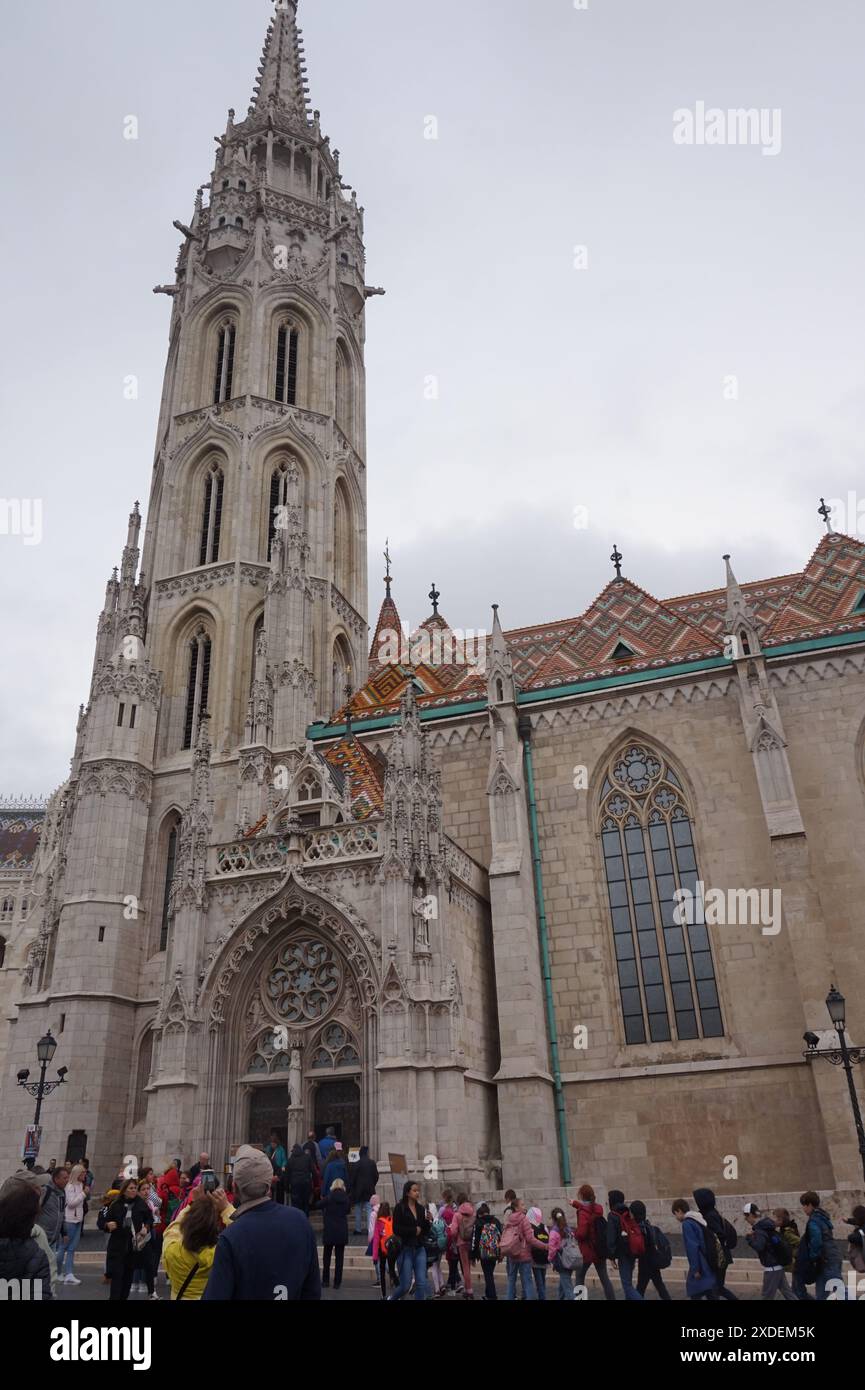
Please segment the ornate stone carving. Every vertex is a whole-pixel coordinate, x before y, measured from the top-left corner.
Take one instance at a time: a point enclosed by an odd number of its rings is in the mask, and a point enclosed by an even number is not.
[[[99,668],[94,676],[91,697],[106,693],[118,697],[122,695],[136,698],[140,701],[151,703],[158,707],[162,690],[162,679],[161,674],[150,669],[147,664],[129,663],[121,660],[116,663],[112,662],[106,663]]]
[[[137,764],[111,760],[85,764],[82,768],[78,789],[78,798],[93,795],[121,794],[149,805],[152,791],[152,775]]]
[[[224,587],[233,581],[235,573],[235,564],[223,564],[161,581],[155,585],[157,594],[160,598],[175,597],[182,598],[188,595]],[[257,585],[260,581],[260,576],[251,581]]]
[[[377,970],[374,962],[377,945],[354,911],[338,899],[327,900],[310,892],[299,875],[292,872],[284,893],[280,894],[268,909],[256,911],[245,927],[239,927],[227,944],[236,938],[225,961],[219,968],[211,993],[209,1008],[211,1030],[223,1024],[235,980],[253,952],[260,937],[270,935],[273,929],[293,920],[304,923],[299,929],[301,936],[310,937],[310,928],[331,938],[352,973],[364,1008],[372,1008],[378,992]]]

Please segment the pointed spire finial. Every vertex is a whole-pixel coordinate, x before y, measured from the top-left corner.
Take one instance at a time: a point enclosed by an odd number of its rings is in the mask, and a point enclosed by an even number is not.
[[[435,581],[433,581],[431,590],[429,596],[433,606],[433,615],[438,617],[438,606],[441,594],[436,587]]]
[[[614,545],[614,550],[610,558],[615,567],[617,581],[621,582],[622,578],[622,566],[623,556],[619,550],[617,545]]]
[[[309,108],[302,43],[297,25],[297,0],[277,0],[273,16],[269,24],[253,96],[252,111],[265,112],[272,106],[280,107],[304,126],[309,125]]]
[[[820,500],[821,504],[818,513],[824,520],[828,534],[834,534],[832,523],[832,509],[821,496]]]
[[[392,582],[391,571],[391,558],[389,552],[389,538],[387,538],[384,556],[386,563],[386,575],[384,580],[386,587],[386,598],[391,599],[391,586]]]

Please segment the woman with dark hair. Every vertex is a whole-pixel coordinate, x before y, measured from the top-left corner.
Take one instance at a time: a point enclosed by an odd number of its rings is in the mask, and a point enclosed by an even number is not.
[[[219,1189],[212,1193],[200,1191],[180,1216],[164,1233],[163,1260],[171,1288],[171,1300],[201,1300],[209,1278],[219,1237],[232,1218],[235,1210],[224,1191]]]
[[[24,1181],[6,1184],[0,1199],[0,1279],[26,1281],[29,1287],[26,1294],[19,1289],[20,1297],[34,1298],[33,1283],[41,1283],[41,1299],[46,1300],[53,1298],[51,1275],[48,1258],[32,1236],[40,1204],[40,1190],[36,1187]]]
[[[295,1144],[286,1167],[286,1180],[290,1195],[290,1203],[308,1217],[313,1187],[313,1163],[310,1155],[303,1150],[299,1144]]]
[[[393,1220],[394,1235],[402,1243],[399,1258],[399,1286],[387,1301],[398,1301],[409,1291],[413,1276],[415,1283],[415,1301],[425,1301],[427,1297],[426,1258],[426,1244],[431,1224],[420,1198],[420,1188],[417,1182],[410,1180],[404,1184],[402,1200],[395,1206]]]
[[[130,1179],[123,1182],[119,1195],[108,1211],[105,1229],[109,1232],[106,1271],[111,1280],[110,1301],[128,1301],[135,1267],[142,1251],[150,1239],[153,1222],[152,1212],[148,1204],[139,1194],[137,1179]]]
[[[156,1285],[162,1248],[164,1225],[162,1202],[152,1178],[139,1179],[138,1187],[139,1195],[147,1202],[153,1217],[153,1225],[150,1241],[146,1243],[139,1258],[138,1275],[143,1277],[149,1297],[153,1300],[158,1300],[159,1296],[156,1290]]]

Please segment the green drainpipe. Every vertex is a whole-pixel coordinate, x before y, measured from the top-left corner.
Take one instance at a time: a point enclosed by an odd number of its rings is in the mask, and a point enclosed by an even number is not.
[[[522,741],[526,777],[537,918],[544,982],[547,1028],[554,1088],[562,1185],[569,1186],[572,1181],[565,1106],[557,1037],[555,1008],[553,995],[548,933],[544,896],[531,739],[532,729],[530,717],[522,714],[519,720],[519,734]]]

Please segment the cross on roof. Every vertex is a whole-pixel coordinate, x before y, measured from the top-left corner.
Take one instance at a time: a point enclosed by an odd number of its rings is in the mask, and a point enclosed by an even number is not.
[[[831,522],[832,512],[831,507],[826,503],[825,499],[821,497],[821,506],[818,510],[818,514],[822,517],[826,525],[828,534],[833,534],[832,520]]]
[[[622,572],[621,574],[623,556],[619,551],[617,545],[614,545],[614,551],[610,558],[616,569],[616,576],[618,581],[621,581],[622,577]]]
[[[435,581],[433,581],[432,587],[429,596],[433,606],[433,613],[436,617],[438,614],[438,605],[441,594],[436,587]]]
[[[391,558],[389,552],[389,538],[387,538],[384,556],[386,563],[386,574],[385,579],[387,599],[391,597]]]

